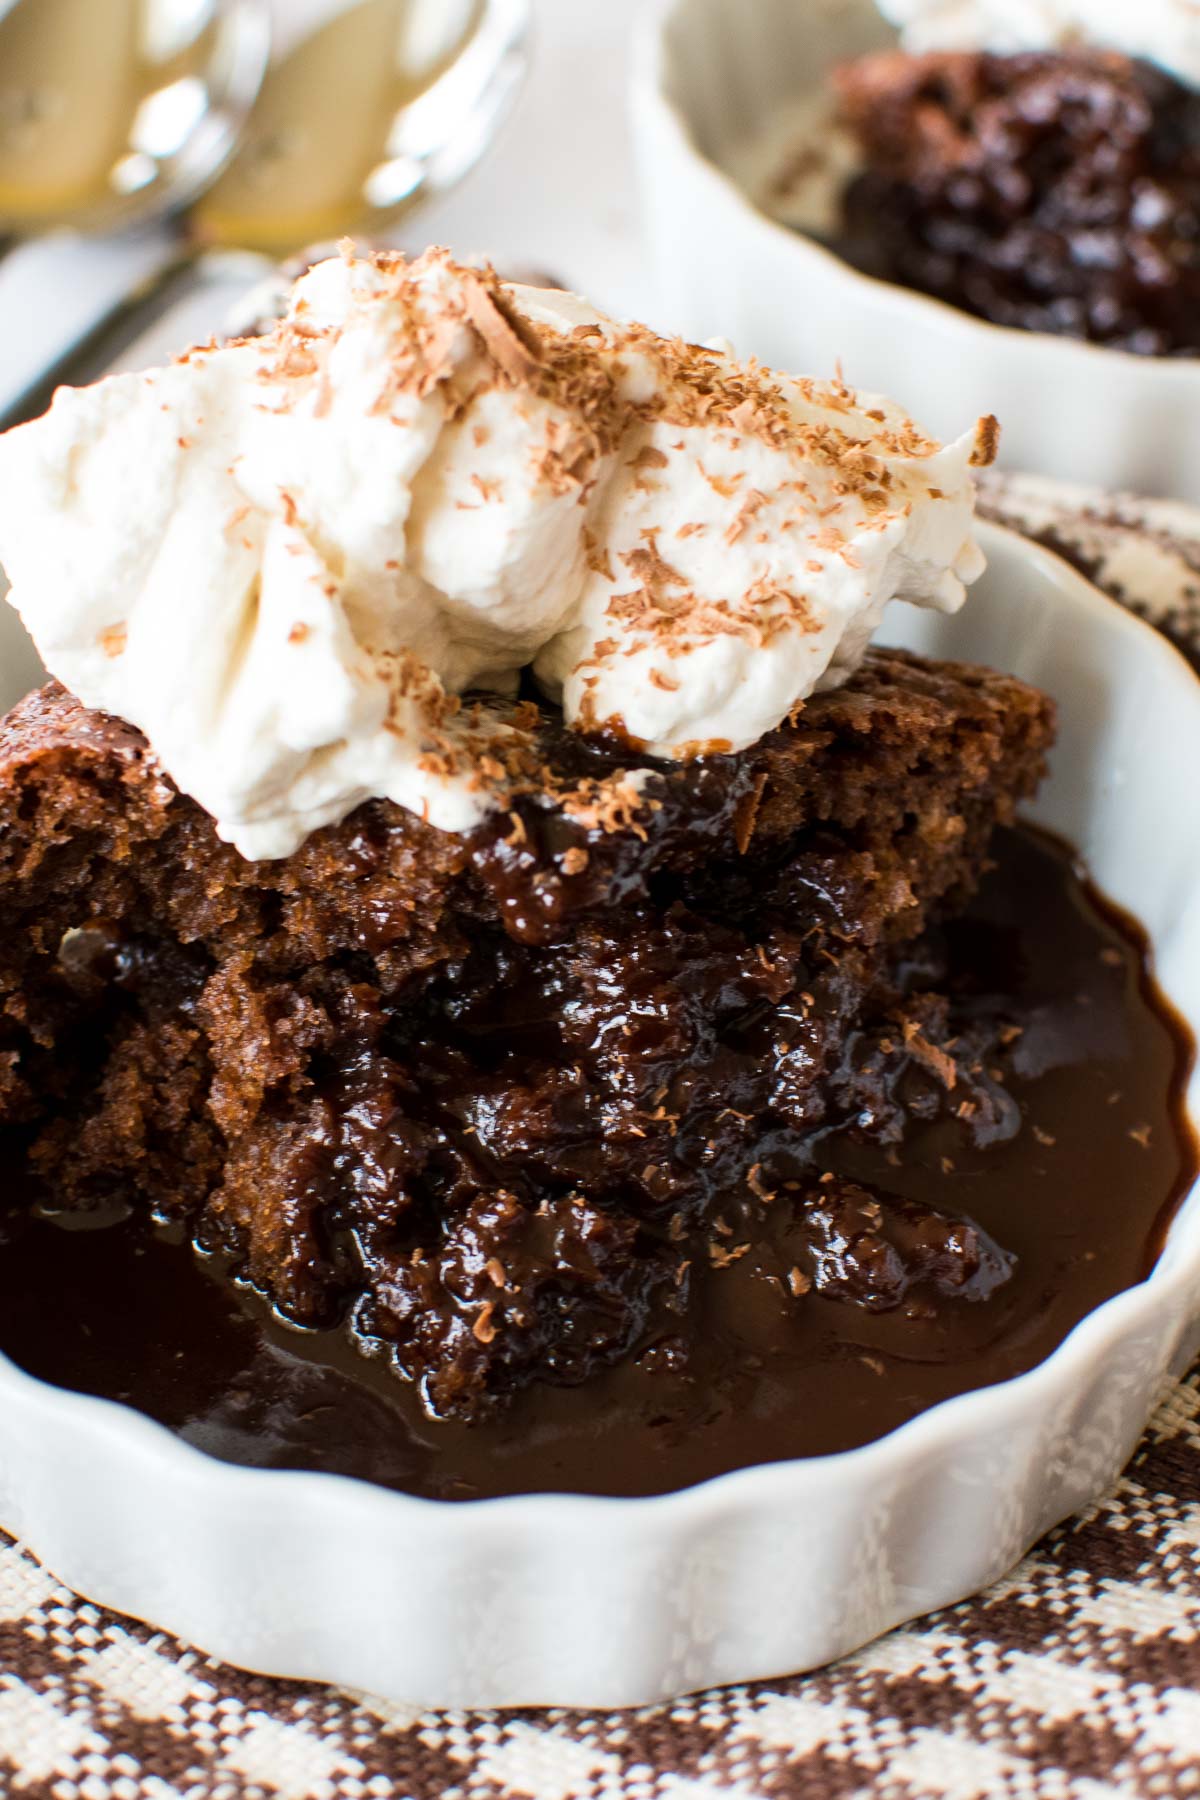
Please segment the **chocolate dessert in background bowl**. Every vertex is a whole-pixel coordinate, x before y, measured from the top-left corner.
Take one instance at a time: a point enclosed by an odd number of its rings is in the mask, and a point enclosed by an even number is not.
[[[842,0],[750,0],[735,13],[712,0],[671,0],[645,25],[635,78],[635,115],[649,234],[670,315],[699,337],[722,328],[769,361],[825,370],[840,358],[849,379],[890,392],[943,432],[959,406],[1006,395],[1005,461],[1011,468],[1146,493],[1200,499],[1200,342],[1200,52],[1193,10],[1181,0],[1149,8],[1090,6],[1083,0],[1044,0],[1018,9],[993,0]]]
[[[903,283],[999,324],[1063,335],[1150,356],[1200,355],[1200,42],[1194,8],[1182,0],[1150,8],[1097,6],[1086,0],[1053,0],[1016,12],[1002,0],[882,0],[882,10],[902,25],[901,47],[848,62],[834,73],[836,127],[848,135],[858,167],[842,190],[833,244],[868,273]],[[781,168],[774,181],[779,204],[787,208],[787,171]]]
[[[57,398],[46,417],[0,440],[0,544],[17,606],[52,676],[0,725],[0,1155],[0,1403],[6,1451],[4,1517],[69,1581],[237,1661],[444,1704],[630,1701],[820,1660],[1000,1572],[1038,1531],[1111,1479],[1192,1326],[1200,1281],[1189,1099],[1200,962],[1177,898],[1196,880],[1200,843],[1169,788],[1200,742],[1195,680],[1164,643],[1047,554],[973,520],[974,474],[995,455],[994,419],[941,446],[890,402],[606,319],[577,296],[513,286],[434,251],[415,262],[345,250],[306,273],[271,330]],[[89,1468],[86,1509],[72,1499],[63,1459]]]

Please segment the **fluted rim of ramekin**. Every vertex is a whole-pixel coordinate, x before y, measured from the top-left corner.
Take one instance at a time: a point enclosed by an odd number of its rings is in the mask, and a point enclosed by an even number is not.
[[[227,1498],[259,1499],[327,1515],[335,1507],[344,1518],[386,1517],[390,1527],[404,1515],[464,1537],[485,1519],[517,1536],[553,1520],[586,1525],[589,1518],[672,1519],[690,1527],[757,1500],[765,1507],[785,1495],[799,1504],[851,1482],[878,1479],[950,1449],[966,1437],[1002,1431],[1007,1420],[1046,1410],[1057,1397],[1075,1393],[1118,1344],[1183,1300],[1200,1280],[1200,1178],[1178,1203],[1165,1246],[1145,1280],[1116,1294],[1084,1316],[1048,1357],[1020,1375],[943,1400],[877,1440],[843,1452],[746,1466],[664,1494],[617,1496],[551,1492],[448,1501],[405,1494],[358,1478],[316,1471],[256,1468],[225,1462],[177,1437],[169,1428],[121,1403],[54,1386],[25,1372],[0,1353],[0,1398],[103,1433],[132,1464],[149,1462],[157,1478],[183,1480]],[[1154,628],[1109,599],[1059,557],[1000,526],[979,522],[980,543],[998,542],[1038,571],[1044,584],[1065,591],[1095,620],[1129,641],[1131,655],[1157,664],[1162,682],[1187,683],[1200,707],[1200,687],[1189,664]],[[1200,1131],[1200,1068],[1192,1067],[1185,1106],[1194,1130]],[[1190,1012],[1173,999],[1180,1018],[1200,1043],[1200,1005]]]
[[[1147,356],[1085,340],[995,323],[921,291],[863,273],[802,229],[783,223],[761,208],[728,170],[701,149],[691,121],[671,91],[669,31],[696,0],[652,0],[648,10],[635,22],[632,64],[632,105],[651,109],[675,140],[677,149],[702,169],[739,208],[745,222],[773,241],[790,245],[798,266],[818,267],[850,291],[868,295],[877,302],[882,295],[900,314],[923,319],[949,336],[1004,345],[1033,361],[1048,360],[1100,375],[1119,366],[1128,378],[1163,387],[1184,380],[1200,385],[1200,357]]]

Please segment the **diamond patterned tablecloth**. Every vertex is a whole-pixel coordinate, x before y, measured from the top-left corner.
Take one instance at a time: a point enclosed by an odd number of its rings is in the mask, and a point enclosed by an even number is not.
[[[638,1713],[417,1713],[358,1694],[252,1676],[215,1664],[180,1643],[76,1599],[11,1541],[0,1539],[0,1794],[20,1800],[494,1800],[767,1800],[850,1800],[853,1795],[891,1800],[1104,1800],[1108,1797],[1200,1795],[1200,1368],[1168,1389],[1132,1464],[1109,1498],[1047,1537],[1009,1578],[978,1598],[924,1619],[818,1674],[726,1689]],[[1200,511],[989,477],[983,510],[1048,542],[1171,635],[1200,670]]]

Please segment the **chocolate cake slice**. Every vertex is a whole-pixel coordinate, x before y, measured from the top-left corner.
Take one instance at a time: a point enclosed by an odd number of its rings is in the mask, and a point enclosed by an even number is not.
[[[835,78],[841,114],[858,144],[865,168],[849,185],[844,204],[847,254],[869,272],[934,295],[997,323],[1071,336],[1151,355],[1195,355],[1200,347],[1200,96],[1163,70],[1109,51],[1080,49],[1003,55],[984,52],[878,53],[842,67]]]
[[[222,1252],[297,1325],[347,1324],[367,1350],[384,1348],[437,1416],[474,1417],[532,1379],[572,1384],[635,1349],[668,1356],[689,1308],[689,1269],[735,1263],[782,1186],[803,1194],[822,1129],[851,1122],[887,1140],[908,1113],[951,1108],[981,1136],[1009,1128],[994,1071],[971,1036],[948,1036],[944,1004],[912,975],[920,934],[969,895],[985,866],[991,834],[1037,786],[1053,731],[1051,703],[1017,680],[877,649],[843,687],[818,694],[750,750],[673,763],[638,757],[616,738],[569,732],[550,708],[524,711],[538,774],[470,834],[444,833],[388,801],[369,801],[282,860],[251,862],[218,838],[211,817],[171,785],[139,733],[50,685],[17,706],[0,729],[0,1122],[23,1142],[49,1208],[144,1208]],[[872,1253],[886,1256],[891,1293],[931,1280],[961,1293],[988,1262],[986,1247],[897,1216],[895,1232],[870,1207]],[[841,1239],[864,1202],[849,1191],[815,1209],[831,1292],[879,1298]]]

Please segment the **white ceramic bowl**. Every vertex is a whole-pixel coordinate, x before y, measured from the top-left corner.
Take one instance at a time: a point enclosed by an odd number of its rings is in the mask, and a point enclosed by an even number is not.
[[[805,93],[819,94],[834,63],[895,39],[868,0],[657,0],[637,35],[633,83],[635,142],[649,254],[657,272],[661,324],[696,340],[720,333],[773,366],[815,375],[831,374],[839,360],[851,385],[888,393],[943,439],[955,436],[980,413],[996,413],[1003,424],[1002,459],[1007,466],[1104,486],[1200,501],[1200,359],[1151,359],[1046,335],[998,327],[915,292],[862,276],[829,250],[759,211],[728,172],[744,143],[775,109]]]
[[[1021,1378],[941,1404],[881,1441],[842,1455],[748,1469],[666,1497],[626,1500],[547,1495],[455,1504],[409,1498],[340,1477],[240,1469],[210,1459],[122,1406],[49,1388],[0,1359],[0,1520],[82,1594],[173,1631],[226,1660],[269,1673],[333,1680],[417,1704],[460,1707],[538,1702],[604,1707],[656,1701],[698,1687],[801,1669],[827,1661],[905,1619],[963,1596],[1001,1575],[1044,1530],[1103,1491],[1129,1456],[1167,1370],[1180,1368],[1194,1347],[1200,1306],[1200,1191],[1183,1206],[1153,1276],[1093,1312],[1046,1362]],[[1192,782],[1200,760],[1200,684],[1170,647],[1052,556],[994,527],[983,528],[991,569],[957,619],[895,608],[892,638],[929,652],[980,660],[1029,678],[1060,698],[1063,732],[1053,771],[1032,815],[1079,844],[1104,890],[1142,919],[1152,936],[1160,981],[1195,1033],[1200,1032],[1200,829]],[[0,704],[13,701],[35,675],[14,615],[0,606]],[[1200,1076],[1190,1102],[1200,1118]]]

